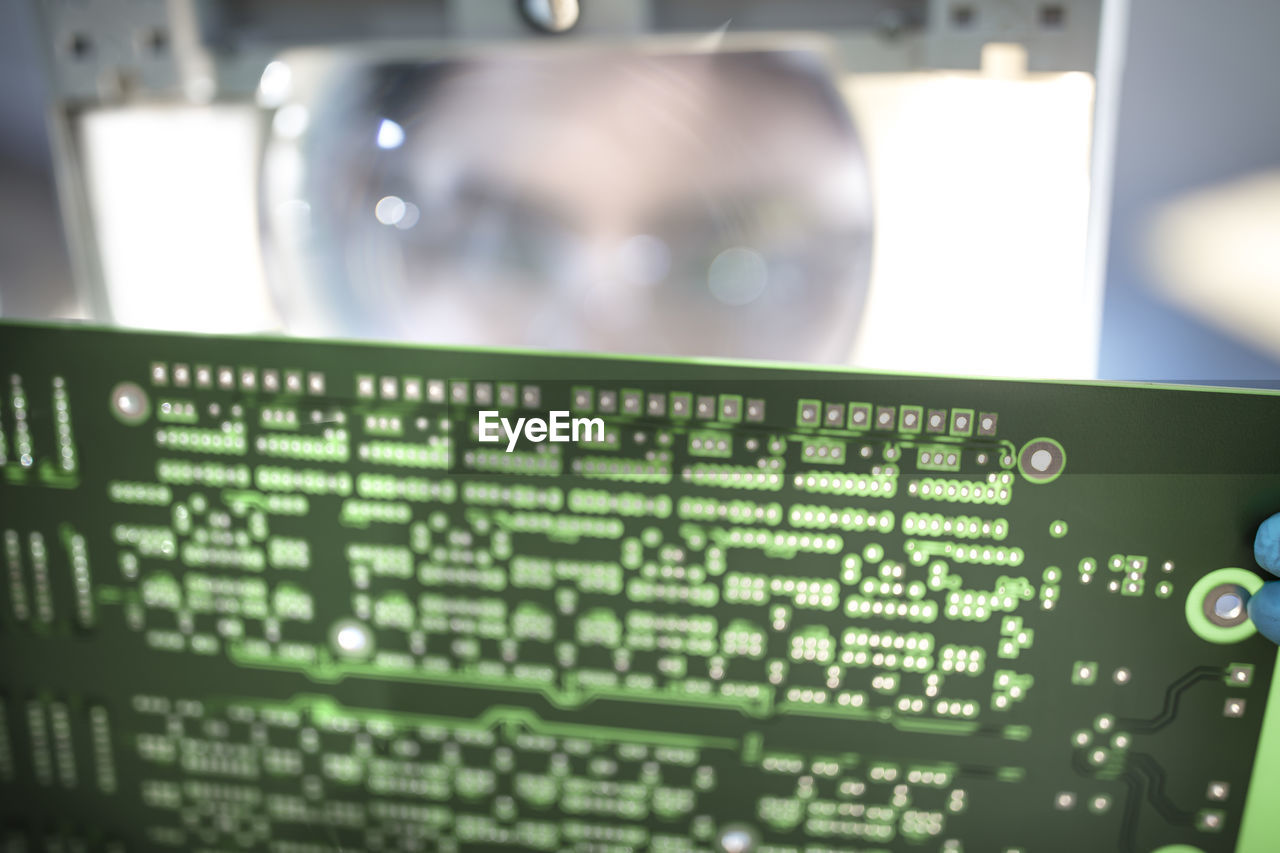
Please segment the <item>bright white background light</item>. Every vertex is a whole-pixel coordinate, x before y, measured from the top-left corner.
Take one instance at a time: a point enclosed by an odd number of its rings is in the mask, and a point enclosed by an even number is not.
[[[862,368],[969,375],[1081,378],[1095,376],[1100,315],[1099,283],[1086,275],[1093,78],[1080,73],[1032,75],[1007,79],[977,73],[919,73],[851,76],[845,88],[869,154],[876,216],[871,294],[852,361]]]
[[[259,157],[258,112],[249,105],[102,108],[85,114],[80,126],[84,141],[86,190],[94,220],[104,282],[114,321],[120,325],[209,332],[246,332],[273,328],[277,322],[266,288],[258,240],[257,198],[252,183]]]

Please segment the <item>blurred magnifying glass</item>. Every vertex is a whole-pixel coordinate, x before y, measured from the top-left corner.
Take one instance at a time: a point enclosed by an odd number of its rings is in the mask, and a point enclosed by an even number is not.
[[[331,53],[282,57],[262,77],[262,98],[274,110],[262,176],[263,219],[275,299],[288,329],[301,333],[502,346],[838,361],[847,359],[865,301],[870,265],[871,204],[864,150],[822,54],[806,47],[763,50],[594,49],[491,53],[428,61]]]

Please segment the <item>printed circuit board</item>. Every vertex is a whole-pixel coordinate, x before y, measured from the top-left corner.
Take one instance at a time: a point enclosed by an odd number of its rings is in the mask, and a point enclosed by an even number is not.
[[[1253,633],[1244,604],[1262,582],[1249,551],[1256,523],[1280,508],[1280,396],[1196,390],[875,375],[807,367],[155,334],[9,325],[0,327],[0,533],[4,545],[0,597],[0,839],[8,850],[490,851],[495,850],[792,853],[859,851],[1257,850],[1280,827],[1261,797],[1278,795],[1279,768],[1254,759],[1270,743],[1275,647]],[[481,412],[528,420],[559,411],[601,425],[569,441],[480,441]]]

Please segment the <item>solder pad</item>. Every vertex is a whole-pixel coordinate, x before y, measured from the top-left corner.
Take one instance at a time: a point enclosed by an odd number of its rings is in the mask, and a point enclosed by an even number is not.
[[[592,851],[1215,851],[1276,849],[1280,730],[1266,725],[1276,652],[1241,615],[1260,579],[1249,550],[1256,523],[1280,509],[1280,396],[1181,389],[886,376],[802,367],[153,334],[9,325],[0,328],[0,519],[4,572],[0,593],[0,835],[9,850]],[[582,443],[479,444],[478,410],[525,416],[561,410],[605,419],[604,438]]]

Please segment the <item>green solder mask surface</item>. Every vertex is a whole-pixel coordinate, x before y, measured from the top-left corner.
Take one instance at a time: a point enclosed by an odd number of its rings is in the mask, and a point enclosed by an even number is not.
[[[1268,718],[1276,650],[1233,608],[1261,583],[1250,554],[1253,528],[1280,506],[1280,396],[1173,389],[886,376],[811,368],[7,326],[0,327],[0,522],[4,569],[0,593],[0,838],[17,849],[368,851],[1048,851],[1265,851],[1279,834],[1259,748],[1280,750]],[[525,418],[559,410],[604,420],[604,434],[579,443],[479,443],[478,411]]]

